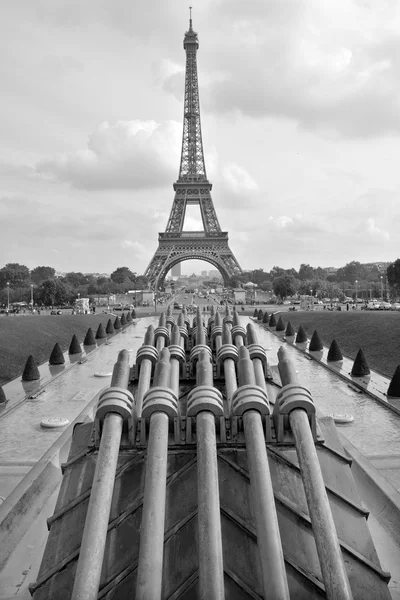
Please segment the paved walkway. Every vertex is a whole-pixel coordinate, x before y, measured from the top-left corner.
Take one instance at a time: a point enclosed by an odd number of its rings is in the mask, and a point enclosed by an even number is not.
[[[2,387],[10,401],[0,417],[0,465],[1,497],[6,498],[19,482],[59,437],[65,428],[55,429],[44,429],[39,425],[43,418],[62,417],[72,422],[99,391],[110,384],[112,370],[120,349],[126,349],[132,353],[131,365],[135,358],[137,350],[143,342],[143,337],[148,324],[155,322],[152,316],[138,321],[112,337],[109,344],[104,344],[88,354],[78,355],[77,360],[70,361],[67,353],[65,367],[58,367],[51,372],[48,364],[41,365],[39,369],[42,376],[41,381],[23,384],[19,378]],[[96,372],[110,373],[109,377],[95,377]],[[82,358],[86,360],[81,364],[77,361]],[[33,394],[37,396],[30,399]]]
[[[387,377],[372,370],[370,375],[366,377],[352,377],[351,372],[354,360],[344,356],[343,361],[335,363],[327,361],[328,347],[324,347],[321,352],[308,352],[308,343],[302,344],[294,344],[295,336],[287,338],[283,332],[278,332],[253,318],[262,331],[267,332],[283,343],[287,343],[306,359],[318,364],[328,371],[337,375],[347,384],[348,392],[344,392],[343,388],[332,389],[332,385],[327,381],[326,389],[321,389],[321,385],[315,381],[316,388],[313,392],[317,406],[321,402],[325,414],[331,412],[351,412],[355,418],[354,423],[342,426],[338,425],[341,431],[384,476],[394,488],[400,491],[400,408],[400,399],[388,398],[386,394],[390,381]],[[366,401],[366,395],[387,409],[386,411]],[[315,380],[312,375],[310,381],[304,383],[311,388]],[[327,396],[332,393],[333,397],[327,403]],[[300,374],[306,374],[303,366]],[[331,401],[330,410],[326,408]],[[349,408],[341,409],[342,405]]]

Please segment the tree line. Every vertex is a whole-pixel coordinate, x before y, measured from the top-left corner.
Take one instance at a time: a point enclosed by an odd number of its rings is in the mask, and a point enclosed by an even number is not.
[[[350,262],[333,272],[327,269],[306,264],[301,264],[298,272],[294,268],[284,269],[275,265],[268,273],[261,268],[232,277],[229,284],[233,287],[238,287],[250,281],[263,290],[272,292],[282,299],[297,294],[331,298],[354,295],[356,280],[358,296],[364,298],[373,297],[398,298],[400,294],[400,258],[389,264],[386,269],[380,270],[377,265],[369,263],[365,264],[355,261]],[[118,267],[109,277],[79,272],[70,272],[57,278],[55,269],[48,266],[38,266],[31,270],[23,264],[9,263],[0,269],[0,303],[5,305],[9,297],[10,303],[23,301],[30,303],[32,295],[35,305],[58,306],[72,303],[78,296],[91,298],[118,293],[124,293],[130,290],[139,290],[148,288],[148,280],[143,276],[131,271],[128,267]]]
[[[294,268],[286,269],[275,266],[268,273],[261,269],[256,269],[231,278],[230,283],[234,288],[249,282],[256,284],[262,290],[272,292],[282,299],[295,295],[312,295],[322,298],[335,298],[354,297],[356,288],[358,297],[366,299],[371,297],[376,298],[398,298],[400,294],[400,258],[383,269],[372,263],[363,264],[356,261],[352,261],[334,271],[318,267],[313,267],[308,264],[301,264],[298,272]]]
[[[147,279],[142,275],[138,275],[127,267],[118,267],[109,277],[90,274],[84,274],[80,272],[70,272],[60,277],[56,277],[56,272],[54,268],[47,266],[38,266],[31,270],[24,265],[16,263],[7,263],[0,271],[0,303],[4,305],[8,302],[25,302],[30,303],[33,296],[34,305],[55,306],[70,305],[79,296],[93,299],[97,296],[124,293],[130,290],[146,289],[148,285]]]

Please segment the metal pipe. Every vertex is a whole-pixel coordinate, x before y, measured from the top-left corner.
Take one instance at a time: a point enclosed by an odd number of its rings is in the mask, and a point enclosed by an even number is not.
[[[235,344],[238,348],[244,345],[243,338],[240,336],[236,336],[235,339]]]
[[[138,385],[136,395],[136,412],[138,417],[140,417],[142,412],[143,398],[146,393],[150,387],[152,367],[151,361],[147,359],[144,359],[141,364]]]
[[[196,333],[196,345],[205,345],[206,343],[206,339],[205,337],[203,321],[201,313],[200,307],[197,308],[196,323],[197,330]]]
[[[244,346],[244,341],[242,336],[240,335],[236,335],[235,338],[234,343],[236,347],[237,348],[241,348],[239,347]],[[236,310],[234,310],[233,313],[233,327],[237,327],[237,326],[241,327],[239,315],[238,315]]]
[[[231,408],[231,403],[232,397],[237,388],[236,376],[235,365],[234,361],[231,359],[225,359],[223,364],[224,368],[224,372],[226,391],[226,396],[228,405],[227,408],[228,413],[230,416]]]
[[[180,364],[178,360],[174,358],[171,358],[170,384],[169,388],[170,387],[176,396],[179,396],[179,382],[180,368]]]
[[[258,411],[248,409],[243,416],[243,420],[250,477],[256,522],[257,534],[257,542],[259,547],[262,570],[264,597],[282,600],[290,600],[283,553],[270,472],[261,417]]]
[[[252,360],[256,381],[256,385],[260,386],[261,387],[265,390],[266,390],[266,384],[262,362],[259,358],[254,358]]]
[[[228,415],[231,411],[231,403],[232,397],[237,388],[236,373],[235,364],[234,360],[230,358],[226,358],[223,363],[225,381],[227,402],[228,402]],[[222,346],[225,344],[232,344],[231,330],[227,323],[223,325],[222,342]]]
[[[169,419],[166,412],[155,411],[150,417],[150,422],[147,455],[145,485],[142,516],[135,600],[160,600],[162,591],[162,576],[164,541],[166,484],[168,453],[168,439]],[[157,363],[154,376],[154,386],[168,388],[170,379],[170,372],[169,351],[164,349]]]
[[[152,362],[148,359],[144,359],[141,363],[139,376],[138,385],[136,393],[136,413],[139,418],[141,416],[143,400],[144,395],[150,387],[152,367]],[[148,328],[144,337],[144,341],[143,345],[154,346],[154,329],[151,324]]]
[[[225,596],[222,543],[217,456],[215,422],[215,417],[212,411],[207,409],[207,404],[212,408],[213,400],[207,399],[207,390],[213,386],[213,375],[211,362],[207,353],[203,351],[198,362],[196,376],[197,386],[205,386],[204,409],[197,413],[196,425],[197,447],[197,479],[198,501],[199,568],[200,596],[201,600],[223,600]]]
[[[168,414],[161,412],[154,412],[150,418],[150,427],[148,443],[143,510],[141,526],[139,558],[135,600],[160,600],[162,589],[162,575],[164,539],[166,487],[168,444]]]
[[[304,409],[294,409],[289,414],[289,419],[295,442],[296,450],[303,481],[309,512],[327,597],[333,600],[349,600],[353,597],[344,563],[330,506],[307,414]],[[300,385],[299,379],[296,373],[295,367],[284,349],[280,348],[278,352],[279,363],[278,364],[282,385]]]
[[[244,411],[243,420],[250,477],[256,520],[257,538],[261,560],[264,594],[265,598],[272,598],[280,600],[290,600],[282,546],[274,497],[274,493],[269,466],[261,415],[258,411],[252,409]],[[247,349],[243,347],[239,351],[238,373],[239,377],[239,386],[256,385],[256,380],[252,363]]]
[[[209,411],[202,411],[197,416],[196,424],[197,440],[197,457],[198,511],[199,535],[199,566],[200,598],[204,600],[221,600],[225,597],[224,585],[222,545],[217,457],[215,426],[215,416]]]
[[[160,354],[161,350],[165,347],[165,340],[164,335],[157,335],[156,348]],[[165,328],[168,330],[165,311],[164,312],[160,314],[158,328]]]
[[[97,600],[103,562],[111,506],[113,494],[116,470],[123,425],[123,417],[119,414],[109,411],[104,420],[100,444],[85,523],[71,600]],[[127,388],[129,380],[129,353],[122,349],[114,366],[111,387]]]
[[[170,381],[169,386],[173,391],[178,398],[179,396],[179,383],[180,363],[178,359],[172,353],[170,361],[171,366],[170,375]],[[183,347],[183,339],[180,334],[179,326],[175,324],[172,328],[170,343],[172,347],[177,346]]]
[[[165,346],[165,338],[162,336],[160,336],[157,338],[156,347],[159,353],[161,351]]]
[[[256,384],[266,390],[266,384],[264,370],[262,362],[259,358],[253,358],[252,361],[256,380]],[[247,331],[248,345],[255,344],[259,344],[255,326],[252,322],[247,325]]]

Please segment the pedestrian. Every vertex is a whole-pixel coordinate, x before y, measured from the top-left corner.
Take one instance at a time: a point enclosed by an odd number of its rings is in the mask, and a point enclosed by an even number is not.
[[[349,303],[347,303],[347,311],[349,311]]]

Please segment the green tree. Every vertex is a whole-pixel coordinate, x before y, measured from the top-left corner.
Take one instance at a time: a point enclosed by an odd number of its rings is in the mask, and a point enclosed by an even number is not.
[[[43,282],[38,291],[37,295],[39,299],[43,304],[47,306],[54,305],[58,306],[67,303],[70,297],[70,295],[67,287],[61,280],[57,279],[51,279]]]
[[[272,279],[273,280],[278,277],[283,275],[287,272],[284,269],[277,266],[275,266],[271,269],[270,273],[270,276]]]
[[[30,271],[30,275],[31,281],[37,285],[40,285],[44,281],[49,279],[53,279],[55,275],[55,269],[51,267],[45,266],[39,266]]]
[[[386,274],[387,276],[387,281],[389,285],[391,292],[392,297],[398,297],[400,294],[400,259],[397,259],[394,263],[390,264],[387,268]]]
[[[144,290],[148,289],[149,285],[149,283],[148,278],[142,275],[138,276],[137,276],[135,280],[133,289]]]
[[[75,289],[79,288],[80,286],[84,286],[90,283],[88,276],[80,272],[68,272],[62,279],[63,283]]]
[[[300,265],[298,276],[299,274],[299,279],[303,281],[306,280],[311,280],[314,276],[314,269],[308,264],[304,264],[304,263]]]
[[[11,287],[23,287],[29,284],[30,280],[30,273],[29,269],[25,265],[21,265],[18,263],[7,263],[0,271],[0,286],[4,287],[8,281]]]
[[[120,267],[116,269],[113,273],[111,273],[110,277],[112,281],[119,284],[123,283],[126,279],[128,279],[132,281],[135,281],[136,277],[136,273],[133,273],[129,268],[124,266],[125,267]]]
[[[291,296],[295,293],[296,289],[296,283],[293,275],[285,273],[282,275],[278,276],[273,279],[273,290],[275,295],[280,297],[283,301],[286,297]]]

